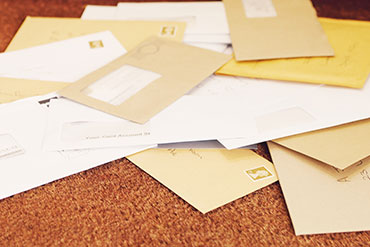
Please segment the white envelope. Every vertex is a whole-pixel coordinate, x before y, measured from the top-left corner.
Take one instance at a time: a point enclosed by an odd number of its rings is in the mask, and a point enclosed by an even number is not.
[[[199,96],[206,95],[212,95],[222,97],[227,97],[234,96],[228,103],[233,109],[233,113],[245,115],[247,134],[244,138],[219,140],[226,148],[231,149],[258,143],[287,136],[334,126],[350,122],[368,118],[370,117],[370,81],[361,89],[354,89],[308,84],[289,82],[221,76],[213,76],[213,79],[205,80],[188,93]]]
[[[187,28],[184,37],[184,42],[199,42],[222,43],[231,43],[228,25],[223,3],[214,1],[215,2],[176,2],[166,3],[162,2],[158,3],[118,3],[118,10],[116,13],[116,19],[127,20],[168,20],[185,21],[187,24]]]
[[[67,176],[86,170],[139,151],[149,148],[151,146],[132,147],[111,149],[47,152],[42,151],[42,145],[44,133],[46,128],[47,114],[47,106],[38,104],[37,98],[28,99],[0,106],[0,116],[1,120],[0,135],[0,199],[25,191]]]
[[[121,146],[166,143],[212,140],[222,136],[231,136],[238,137],[244,135],[240,133],[246,132],[244,115],[237,114],[231,109],[230,100],[212,96],[196,96],[186,95],[181,98],[151,119],[148,123],[143,124],[137,124],[65,99],[51,100],[50,105],[48,128],[44,145],[46,150],[64,150]]]
[[[126,18],[124,17],[120,17],[118,13],[118,7],[112,6],[107,6],[87,5],[80,19],[91,20],[121,20]],[[225,44],[231,44],[231,39],[229,33],[210,33],[212,34],[206,33],[190,33],[187,31],[184,36],[183,41],[188,44],[193,43],[198,43],[202,44],[203,43],[220,44],[224,45]],[[175,18],[164,18],[167,20],[190,21],[188,20],[192,18],[184,19],[183,17]],[[132,18],[135,19],[145,20],[148,18]],[[149,18],[149,20],[152,19],[158,20],[157,16],[152,18]],[[217,2],[217,5],[220,5],[221,2]],[[126,20],[131,20],[130,18]]]
[[[91,5],[87,5],[84,10],[84,11],[81,16],[81,19],[98,20],[110,20],[115,19],[116,13],[116,11],[119,9],[115,6],[111,6]]]
[[[99,68],[126,53],[125,49],[109,30],[66,40],[24,49],[0,54],[0,77],[4,77],[24,79],[49,81],[60,82],[74,82],[91,72]]]

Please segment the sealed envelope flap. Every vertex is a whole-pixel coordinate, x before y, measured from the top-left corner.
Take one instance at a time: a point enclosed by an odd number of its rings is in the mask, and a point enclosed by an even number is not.
[[[71,85],[59,91],[60,95],[89,106],[116,116],[140,123],[144,123],[156,114],[182,96],[199,83],[215,72],[220,67],[229,60],[231,56],[220,53],[207,50],[160,38],[153,37],[146,40],[135,48],[114,61],[90,74]]]
[[[275,140],[273,141],[285,147],[335,167],[342,170],[354,164],[370,155],[370,119],[369,119],[338,126],[319,130]]]
[[[279,178],[280,183],[296,235],[309,234],[315,234],[341,232],[366,231],[370,230],[370,213],[368,209],[370,205],[369,188],[370,190],[370,179],[369,175],[370,167],[370,159],[363,160],[362,168],[358,170],[348,179],[333,179],[332,172],[336,170],[318,161],[272,142],[268,142],[269,150]]]
[[[284,0],[223,0],[229,25],[233,48],[235,53],[235,57],[237,61],[300,57],[327,56],[333,56],[334,52],[328,41],[326,36],[317,18],[315,10],[309,0],[290,1]]]

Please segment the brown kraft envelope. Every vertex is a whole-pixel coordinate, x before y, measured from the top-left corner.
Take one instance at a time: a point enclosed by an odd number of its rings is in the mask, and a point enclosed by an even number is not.
[[[155,37],[151,37],[121,57],[58,92],[61,95],[72,100],[119,117],[139,123],[144,123],[172,103],[182,96],[199,83],[215,72],[219,68],[229,60],[232,56],[187,45],[177,42]],[[101,100],[108,98],[110,100]]]
[[[290,1],[288,0],[223,0],[228,20],[235,58],[238,61],[270,59],[297,57],[334,56],[334,50],[330,45],[326,36],[317,18],[315,10],[309,0]]]

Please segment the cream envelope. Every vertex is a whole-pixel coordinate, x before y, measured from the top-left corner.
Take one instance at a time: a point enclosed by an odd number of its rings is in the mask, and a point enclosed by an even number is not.
[[[191,46],[178,42],[153,37],[148,39],[129,52],[114,61],[67,87],[59,91],[59,94],[70,99],[116,116],[139,123],[144,123],[182,96],[195,86],[212,74],[230,58],[230,55],[220,53]]]
[[[274,143],[270,142],[268,144],[279,179],[296,235],[309,234],[315,234],[341,232],[366,231],[370,230],[370,214],[368,209],[370,205],[370,158],[363,159],[361,169],[357,170],[350,178],[340,179],[338,181],[334,175],[338,173],[334,168],[318,161]],[[351,152],[350,148],[347,152]]]
[[[184,42],[198,42],[221,43],[231,43],[228,26],[223,4],[222,2],[214,1],[208,2],[168,2],[126,3],[118,3],[118,10],[116,13],[116,19],[133,20],[161,20],[184,21],[188,24],[184,36]]]
[[[111,6],[91,5],[87,5],[84,10],[84,11],[81,16],[81,19],[90,20],[111,20],[115,19],[116,13],[116,11],[119,9],[115,6]]]
[[[249,150],[200,149],[153,149],[126,157],[132,162],[186,201],[201,212],[206,213],[210,211],[277,181],[273,165],[268,161]]]
[[[369,156],[370,156],[370,119],[369,119],[329,128],[315,131],[280,139],[275,140],[273,141],[285,147],[335,167],[342,170]]]
[[[9,45],[7,51],[17,50],[48,43],[76,37],[83,35],[109,30],[113,33],[113,34],[127,50],[130,50],[147,38],[151,36],[156,36],[170,39],[171,40],[182,41],[184,32],[187,25],[182,22],[166,21],[125,21],[93,20],[82,20],[78,18],[34,17],[27,17]],[[34,35],[36,31],[38,35]]]
[[[221,100],[217,97],[199,97],[185,95],[158,114],[145,124],[137,124],[71,101],[67,99],[63,99],[51,100],[49,104],[48,127],[45,135],[44,148],[49,151],[62,150],[70,150],[92,148],[99,148],[163,143],[184,142],[206,140],[213,140],[222,137],[238,137],[241,133],[246,132],[243,115],[235,116],[232,112],[231,107],[226,100]]]
[[[219,74],[243,76],[247,77],[294,81],[321,84],[325,84],[356,88],[362,88],[370,72],[370,60],[367,58],[370,53],[370,23],[364,21],[342,20],[323,18],[318,18],[327,35],[329,40],[335,51],[335,57],[327,57],[280,59],[265,61],[252,61],[238,62],[233,59],[216,72]]]
[[[1,120],[0,135],[0,199],[28,190],[67,176],[104,164],[108,162],[151,147],[153,146],[142,146],[111,149],[111,148],[96,150],[45,152],[42,149],[43,136],[46,127],[47,113],[47,107],[39,104],[37,100],[31,98],[29,99],[0,106],[0,116]]]
[[[280,0],[223,0],[229,25],[232,43],[237,61],[254,60],[283,58],[298,57],[329,56],[333,56],[334,52],[328,41],[324,32],[317,19],[316,12],[309,0],[292,1]]]
[[[219,140],[226,148],[231,149],[284,137],[339,125],[359,120],[370,118],[370,83],[368,83],[361,89],[354,89],[325,86],[316,86],[312,84],[290,83],[276,81],[258,80],[246,80],[244,88],[244,99],[234,99],[241,102],[235,106],[239,114],[244,114],[250,117],[249,121],[244,124],[248,127],[248,135],[242,138],[225,140]],[[263,98],[264,102],[254,103]]]
[[[125,49],[110,31],[96,33],[82,36],[65,40],[5,53],[0,53],[0,77],[34,80],[39,80],[59,82],[75,82],[93,71],[103,66],[126,53]]]
[[[154,35],[180,41],[182,40],[186,24],[177,22],[169,22],[121,21],[93,21],[81,20],[77,18],[56,18],[34,17],[27,17],[8,47],[6,51],[10,51],[27,48],[88,34],[110,30],[126,49],[131,49],[148,37]],[[0,103],[12,101],[18,99],[36,95],[40,95],[59,90],[66,86],[66,83],[52,82],[48,81],[26,80],[22,80],[10,78],[0,78]],[[130,35],[130,33],[135,33],[135,35]]]

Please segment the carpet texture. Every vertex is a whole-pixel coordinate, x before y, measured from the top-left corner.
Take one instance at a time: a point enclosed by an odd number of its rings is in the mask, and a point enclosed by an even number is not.
[[[51,183],[0,201],[0,246],[370,246],[370,232],[327,234],[295,237],[281,190],[278,183],[269,186],[204,215],[203,215],[159,183],[124,158],[101,166]],[[0,0],[0,51],[4,50],[27,15],[34,16],[79,17],[87,4],[115,5],[118,1],[114,0]],[[370,20],[370,0],[313,0],[319,16],[327,17],[366,20]],[[266,145],[259,145],[259,153],[269,159],[269,154]]]

